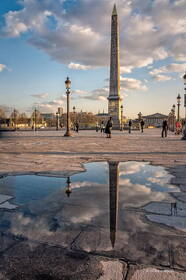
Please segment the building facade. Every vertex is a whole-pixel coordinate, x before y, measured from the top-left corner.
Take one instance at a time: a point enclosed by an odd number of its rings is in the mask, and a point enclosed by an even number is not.
[[[142,117],[145,123],[145,126],[148,127],[161,127],[163,122],[163,120],[168,120],[168,116],[160,113],[155,113],[155,114],[144,116]]]

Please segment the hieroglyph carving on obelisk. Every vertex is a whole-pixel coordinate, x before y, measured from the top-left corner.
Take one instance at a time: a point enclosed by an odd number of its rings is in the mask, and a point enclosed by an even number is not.
[[[115,4],[113,10],[112,14],[111,31],[111,43],[110,64],[110,88],[108,100],[108,113],[110,117],[111,115],[113,122],[113,128],[118,129],[121,127],[121,104],[122,100],[120,94],[120,62],[119,41],[119,34],[118,17],[116,8]]]

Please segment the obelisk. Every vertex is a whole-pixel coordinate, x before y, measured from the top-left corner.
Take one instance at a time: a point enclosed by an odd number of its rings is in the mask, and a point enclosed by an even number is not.
[[[118,130],[121,126],[121,102],[122,100],[120,94],[120,62],[119,41],[119,34],[118,17],[116,8],[115,4],[112,12],[111,29],[111,43],[110,64],[110,88],[108,100],[108,115],[112,117],[113,123],[113,128]]]
[[[112,246],[112,248],[114,248],[116,239],[117,226],[118,214],[118,201],[119,175],[119,162],[111,161],[113,162],[108,162],[109,166],[109,185],[110,203],[110,239]]]

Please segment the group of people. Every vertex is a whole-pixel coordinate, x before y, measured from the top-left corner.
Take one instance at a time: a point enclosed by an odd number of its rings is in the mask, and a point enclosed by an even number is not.
[[[103,133],[103,132],[106,133],[106,137],[109,138],[111,138],[111,133],[113,125],[112,117],[110,117],[105,125],[104,121],[101,122],[100,126],[97,125],[96,128],[97,133],[98,132],[100,128],[100,132]],[[168,128],[168,124],[166,118],[164,121],[163,119],[161,135],[162,138],[167,137]],[[180,122],[176,122],[176,130],[175,134],[180,134],[181,130],[182,132],[182,127]],[[130,119],[128,123],[128,133],[130,134],[132,130],[132,120]],[[145,123],[143,119],[140,122],[140,128],[142,134],[144,131],[144,129]],[[76,122],[74,124],[74,131],[79,132],[79,124],[80,123]]]
[[[107,122],[106,126],[104,126],[104,122],[102,120],[100,127],[101,132],[105,132],[107,136],[105,137],[110,138],[111,138],[111,132],[113,124],[112,119],[112,117],[111,116]],[[162,123],[162,129],[161,134],[162,138],[167,137],[168,128],[168,124],[166,118]],[[140,128],[142,134],[144,131],[144,129],[145,123],[143,119],[140,122]],[[180,123],[176,123],[176,130],[175,134],[178,134],[178,132],[180,133],[182,126],[181,128]],[[128,127],[128,132],[131,133],[132,127],[132,120],[129,120]]]
[[[110,117],[106,124],[106,127],[103,120],[100,125],[100,130],[101,134],[103,132],[105,132],[107,136],[105,137],[110,138],[111,138],[111,132],[113,124],[112,117]],[[128,127],[128,132],[131,133],[132,127],[132,120],[129,120]],[[145,124],[143,120],[141,120],[140,124],[141,132],[143,133],[144,130],[144,126]],[[99,127],[97,124],[96,129],[97,133],[99,131]]]

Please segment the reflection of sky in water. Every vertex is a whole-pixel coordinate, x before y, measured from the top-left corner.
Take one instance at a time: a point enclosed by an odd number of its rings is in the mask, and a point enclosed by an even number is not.
[[[147,163],[139,162],[130,162],[124,162],[119,164],[119,168],[120,180],[119,180],[121,196],[120,201],[124,200],[129,203],[130,198],[132,197],[133,204],[135,200],[135,196],[139,196],[139,192],[142,200],[140,204],[144,202],[141,194],[149,195],[149,200],[152,198],[149,193],[169,192],[177,190],[177,188],[168,184],[172,176],[166,172],[163,167],[152,166]],[[27,175],[25,176],[12,176],[6,177],[0,180],[0,193],[7,194],[14,196],[13,202],[19,205],[44,199],[56,193],[61,190],[65,197],[66,178],[47,177],[32,175]],[[85,164],[86,171],[71,176],[72,192],[70,199],[74,195],[78,196],[77,191],[80,192],[83,200],[83,195],[88,196],[93,192],[97,192],[97,199],[100,199],[99,195],[99,191],[104,192],[106,197],[108,197],[108,186],[109,170],[107,162],[97,162],[93,163]],[[102,187],[104,190],[98,190],[97,187]],[[94,197],[96,200],[96,193],[94,193]],[[148,202],[146,198],[144,203]],[[123,192],[126,194],[122,197]],[[159,197],[163,199],[163,195]],[[90,188],[94,188],[91,191]]]
[[[66,178],[46,177],[33,175],[21,176],[12,176],[6,177],[0,180],[0,195],[7,195],[14,198],[9,202],[20,207],[10,212],[6,211],[2,212],[0,224],[0,230],[5,230],[7,224],[7,230],[14,234],[22,235],[31,240],[35,240],[41,242],[49,242],[66,246],[72,242],[80,232],[83,232],[77,240],[78,246],[84,250],[90,251],[99,249],[108,251],[112,250],[110,232],[110,217],[114,221],[112,227],[116,240],[116,247],[121,248],[122,246],[136,256],[136,250],[139,250],[139,256],[141,256],[141,249],[136,249],[134,239],[139,240],[136,234],[142,233],[142,248],[147,248],[143,245],[144,240],[143,236],[144,232],[148,234],[148,243],[151,239],[151,225],[141,219],[141,209],[138,214],[139,208],[153,201],[159,202],[164,201],[168,203],[174,199],[168,193],[174,191],[179,191],[176,187],[169,184],[171,177],[163,167],[150,166],[147,162],[121,162],[118,169],[119,173],[118,199],[114,199],[115,193],[110,200],[109,186],[109,182],[112,182],[112,191],[117,192],[115,187],[117,170],[117,163],[115,169],[109,168],[108,162],[100,162],[85,164],[86,171],[74,175],[70,177],[72,190],[70,197],[66,196]],[[118,205],[118,213],[114,208],[116,204]],[[113,174],[109,174],[109,170],[112,170]],[[110,205],[111,199],[114,207]]]

